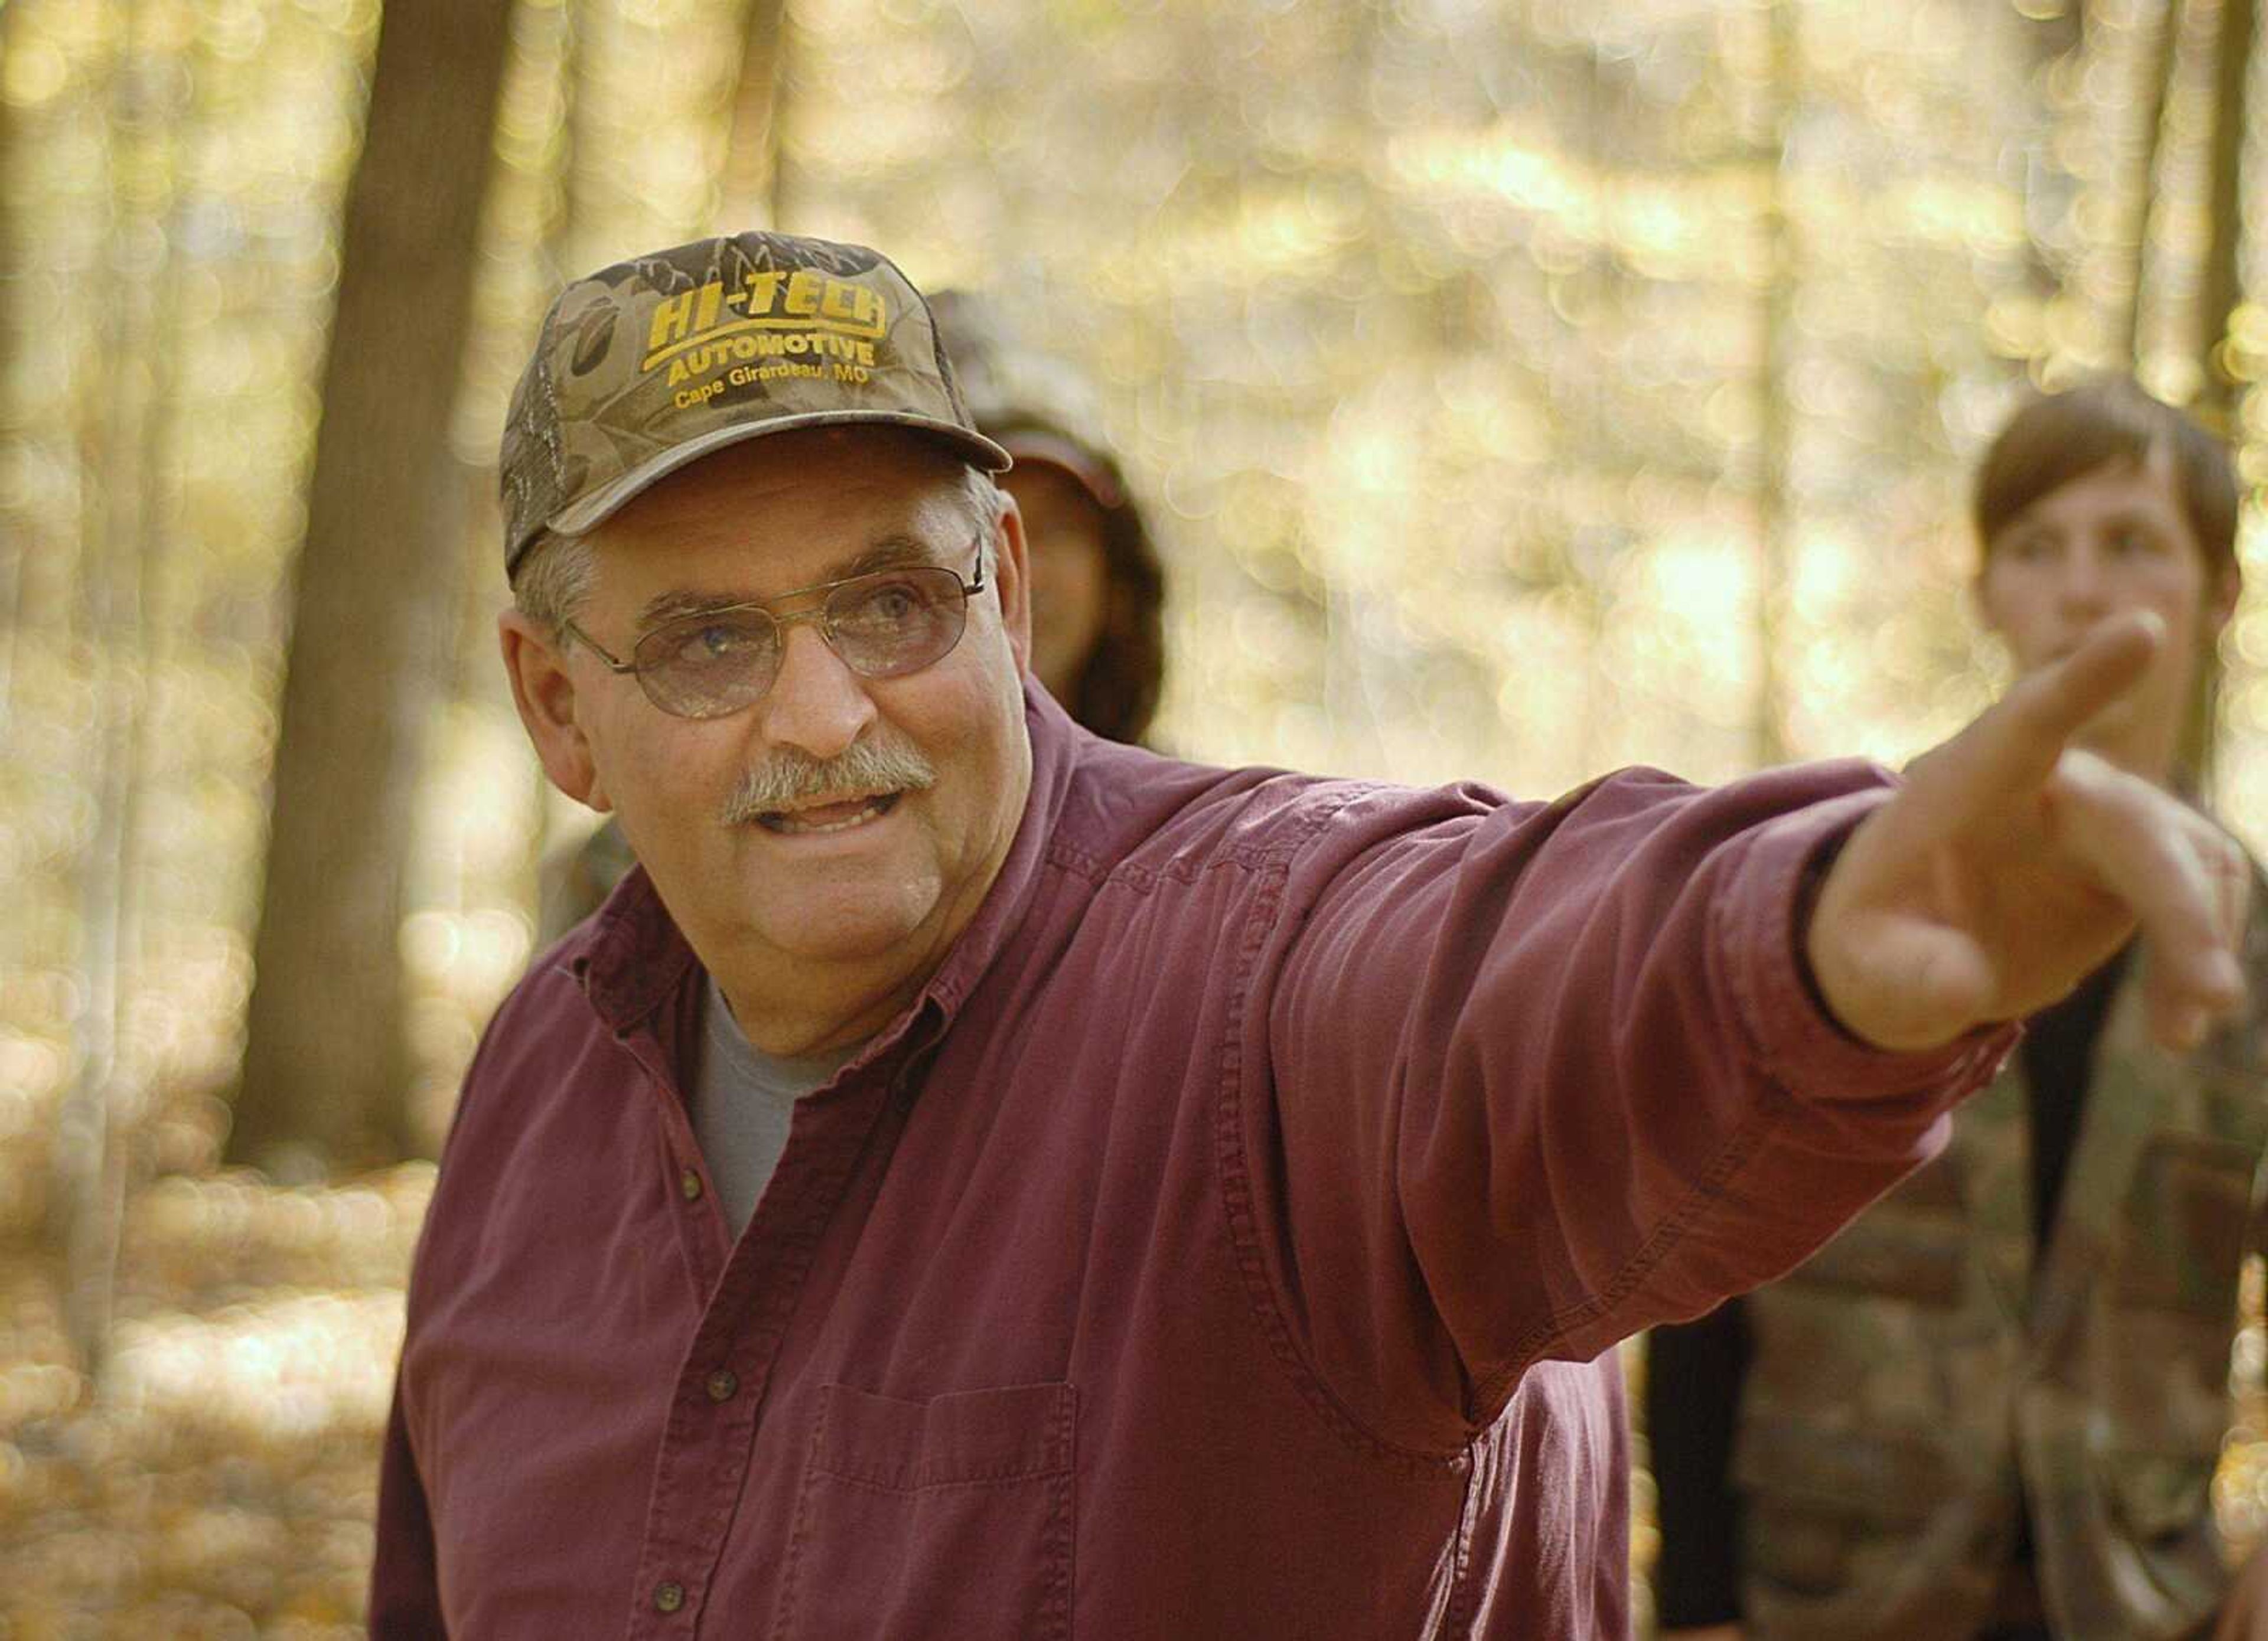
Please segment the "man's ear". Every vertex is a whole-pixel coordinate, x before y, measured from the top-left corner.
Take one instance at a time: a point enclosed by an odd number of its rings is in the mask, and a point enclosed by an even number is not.
[[[498,619],[498,633],[503,657],[518,711],[549,780],[564,794],[602,813],[610,809],[586,736],[578,717],[577,690],[559,640],[514,607],[503,611]]]
[[[1005,632],[1020,673],[1029,673],[1031,655],[1031,620],[1027,543],[1020,511],[1013,497],[1004,489],[999,491],[1003,509],[994,535],[995,574]]]

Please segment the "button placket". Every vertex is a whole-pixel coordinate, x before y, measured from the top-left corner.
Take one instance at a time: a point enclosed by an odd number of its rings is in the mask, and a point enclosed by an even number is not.
[[[867,1098],[832,1115],[836,1131],[793,1164],[784,1156],[771,1189],[786,1183],[794,1206],[786,1215],[767,1197],[774,1235],[743,1239],[726,1247],[721,1277],[706,1299],[690,1358],[681,1367],[655,1470],[654,1504],[646,1523],[644,1577],[665,1582],[648,1586],[648,1625],[633,1625],[634,1633],[664,1634],[659,1623],[703,1600],[680,1579],[713,1575],[747,1470],[759,1409],[799,1292],[817,1250],[816,1230],[842,1199],[878,1122],[890,1107],[888,1085],[877,1078]],[[675,1153],[681,1191],[689,1204],[705,1194],[705,1184],[681,1147]],[[680,1607],[663,1607],[659,1597],[674,1585]],[[687,1216],[679,1229],[692,1230],[695,1216]]]

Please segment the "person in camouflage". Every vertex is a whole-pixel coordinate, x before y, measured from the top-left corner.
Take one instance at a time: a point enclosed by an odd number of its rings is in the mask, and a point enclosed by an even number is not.
[[[1686,1641],[2139,1641],[2250,1633],[2212,1518],[2210,1487],[2230,1411],[2227,1389],[2238,1279],[2268,1126],[2258,1012],[2180,1056],[2152,1044],[2142,1028],[2142,967],[2124,952],[2029,1024],[2027,1041],[1985,1093],[1957,1115],[1949,1148],[1789,1277],[1693,1324],[1653,1335],[1647,1393],[1663,1538],[1657,1587],[1662,1634]],[[1977,606],[2022,673],[2051,664],[2097,621],[2132,609],[2155,611],[2172,635],[2159,675],[2084,732],[2083,741],[2128,773],[2184,792],[2215,644],[2238,594],[2235,479],[2226,451],[2198,425],[2120,379],[2027,403],[1991,446],[1977,479]],[[2242,952],[2253,997],[2268,997],[2268,917],[2257,888]]]
[[[998,482],[1022,514],[1032,559],[1034,673],[1078,723],[1107,740],[1143,744],[1158,705],[1164,677],[1162,565],[1145,516],[1102,433],[1102,411],[1094,385],[1065,358],[1026,345],[1003,305],[969,292],[946,290],[929,298],[938,332],[975,423],[1014,459]],[[617,824],[609,820],[580,843],[560,850],[543,866],[537,945],[547,947],[597,908],[636,861]]]

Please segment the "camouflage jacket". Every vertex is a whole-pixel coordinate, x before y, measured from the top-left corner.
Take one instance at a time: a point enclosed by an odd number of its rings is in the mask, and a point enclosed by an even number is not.
[[[2268,897],[2257,875],[2244,959],[2256,1009],[2186,1057],[2165,1054],[2147,1040],[2139,963],[2113,994],[2051,1234],[2036,1269],[2026,1091],[2020,1056],[1955,1119],[1949,1147],[1781,1283],[1748,1299],[1755,1353],[1743,1396],[1734,1468],[1743,1511],[1743,1603],[1749,1641],[1953,1641],[1978,1632],[2011,1552],[2021,1499],[2029,1498],[2040,1592],[2063,1641],[2161,1641],[2188,1633],[2213,1610],[2228,1582],[2210,1506],[2210,1485],[2230,1414],[2228,1388],[2238,1284],[2268,1131],[2262,1012],[2268,999]]]

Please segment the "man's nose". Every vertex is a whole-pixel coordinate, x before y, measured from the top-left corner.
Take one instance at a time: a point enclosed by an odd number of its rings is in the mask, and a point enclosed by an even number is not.
[[[799,622],[786,629],[777,672],[761,705],[762,732],[770,742],[795,747],[815,759],[829,759],[843,752],[877,716],[862,679],[834,653],[814,625]]]

